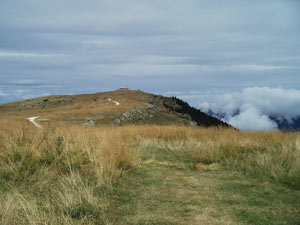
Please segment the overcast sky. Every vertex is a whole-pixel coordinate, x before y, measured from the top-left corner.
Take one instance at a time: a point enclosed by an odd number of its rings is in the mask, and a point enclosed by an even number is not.
[[[196,106],[211,99],[215,95],[238,91],[251,87],[264,87],[290,89],[300,89],[300,0],[144,0],[71,0],[0,0],[0,103],[42,95],[98,92],[116,89],[121,86],[168,95],[178,95]]]

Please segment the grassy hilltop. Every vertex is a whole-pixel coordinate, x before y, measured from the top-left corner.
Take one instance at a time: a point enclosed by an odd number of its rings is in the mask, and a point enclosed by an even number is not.
[[[90,99],[91,95],[81,95],[82,101],[73,100],[67,103],[66,96],[52,97],[64,103],[53,103],[53,100],[43,98],[1,106],[0,122],[0,224],[115,224],[269,224],[300,224],[300,142],[299,133],[265,132],[251,132],[239,131],[229,127],[203,127],[191,126],[189,117],[177,123],[160,126],[150,123],[135,125],[124,123],[121,127],[110,122],[117,118],[113,116],[106,120],[108,125],[99,126],[99,121],[104,122],[104,112],[118,116],[130,109],[125,107],[140,109],[139,101],[129,101],[126,105],[117,97],[118,91],[104,97],[120,102],[120,108],[107,100],[103,100],[103,111],[99,111],[100,106]],[[171,99],[170,109],[166,106],[172,117],[182,119],[180,109],[176,107],[176,99]],[[26,121],[27,116],[41,115],[39,123],[43,125],[43,130]],[[81,125],[88,118],[98,121],[94,127]],[[81,105],[92,105],[84,111]],[[25,106],[29,103],[35,106]]]
[[[76,124],[82,124],[91,121],[97,126],[106,125],[119,125],[138,124],[161,125],[176,125],[203,126],[207,127],[212,126],[221,126],[228,127],[229,125],[196,109],[179,99],[146,93],[141,91],[121,90],[92,94],[72,95],[48,96],[11,103],[0,106],[0,110],[2,114],[14,115],[22,120],[27,117],[35,115],[40,115],[39,121],[43,123],[53,123],[58,122]],[[119,102],[117,106],[115,102]]]

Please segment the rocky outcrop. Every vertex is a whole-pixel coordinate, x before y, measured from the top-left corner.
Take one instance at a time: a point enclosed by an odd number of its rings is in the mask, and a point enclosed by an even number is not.
[[[157,108],[153,107],[148,107],[150,108],[143,108],[133,109],[122,113],[121,117],[113,120],[113,123],[116,124],[121,124],[127,122],[131,122],[140,121],[153,118],[155,114],[159,111]]]
[[[165,97],[156,95],[152,95],[151,98],[142,98],[145,108],[134,108],[126,111],[122,113],[119,117],[112,120],[112,123],[116,125],[131,124],[141,124],[145,123],[152,124],[183,124],[191,126],[203,126],[207,127],[212,126],[223,126],[227,127],[229,125],[218,119],[214,117],[210,116],[191,106],[187,103],[181,100],[174,97]]]
[[[16,106],[17,109],[30,108],[45,108],[46,106],[55,105],[60,105],[70,103],[72,103],[72,96],[68,95],[70,96],[60,96],[48,98],[45,97],[45,98],[34,101],[31,101],[27,103],[20,104]]]
[[[144,119],[153,117],[153,116],[156,112],[155,108],[148,108],[144,109],[138,109],[127,111],[126,112],[122,114],[121,120],[134,120],[139,119],[143,120]]]

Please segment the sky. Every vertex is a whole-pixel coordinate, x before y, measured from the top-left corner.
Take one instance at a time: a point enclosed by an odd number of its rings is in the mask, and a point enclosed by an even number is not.
[[[294,0],[147,0],[74,0],[0,0],[0,104],[43,95],[90,93],[114,90],[122,86],[154,93],[179,97],[197,107],[205,109],[215,104],[225,95],[241,95],[248,90],[281,90],[284,94],[300,91],[300,0]],[[260,117],[266,115],[257,105],[253,105]]]

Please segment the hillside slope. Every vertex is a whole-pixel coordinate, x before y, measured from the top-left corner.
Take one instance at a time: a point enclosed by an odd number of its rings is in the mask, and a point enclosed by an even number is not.
[[[6,104],[0,106],[0,113],[7,114],[22,118],[26,118],[32,116],[40,116],[39,123],[60,122],[65,122],[77,124],[83,124],[92,126],[97,125],[106,125],[113,124],[117,125],[136,124],[152,124],[165,125],[169,124],[195,126],[220,126],[227,127],[229,125],[214,117],[208,115],[192,107],[187,103],[175,97],[166,97],[138,91],[126,90],[117,90],[117,91],[97,93],[93,94],[71,95],[47,96]]]

